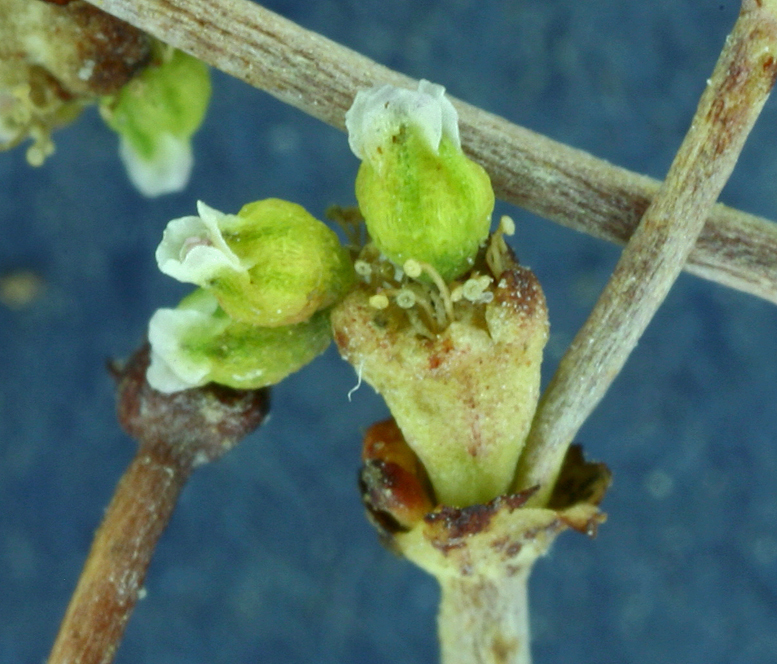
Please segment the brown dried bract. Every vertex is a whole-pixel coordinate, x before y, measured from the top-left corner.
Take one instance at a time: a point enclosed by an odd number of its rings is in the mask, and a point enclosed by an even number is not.
[[[371,521],[385,540],[395,533],[408,530],[421,520],[434,506],[433,495],[426,473],[417,457],[407,444],[393,419],[374,424],[367,432],[364,440],[362,457],[364,464],[360,472],[359,484],[363,502]]]
[[[581,502],[599,505],[603,499],[612,481],[612,474],[608,467],[603,462],[593,462],[585,460],[582,445],[574,444],[569,447],[548,505],[549,508],[560,510]]]
[[[507,510],[508,513],[523,506],[530,497],[536,492],[538,488],[534,487],[516,494],[500,496],[486,504],[474,505],[462,508],[458,508],[447,506],[441,506],[435,511],[426,515],[424,521],[432,527],[427,533],[434,534],[430,539],[437,548],[444,552],[464,546],[468,538],[475,536],[487,530],[491,524],[493,517],[502,510]]]

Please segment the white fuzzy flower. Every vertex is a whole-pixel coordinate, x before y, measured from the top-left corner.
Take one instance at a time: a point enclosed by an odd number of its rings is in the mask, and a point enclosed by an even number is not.
[[[218,307],[217,299],[204,292],[200,297],[189,298],[185,306],[177,309],[158,309],[149,321],[148,338],[151,346],[150,365],[147,371],[147,381],[151,387],[161,392],[170,393],[204,385],[209,381],[213,363],[203,354],[190,352],[186,347],[186,340],[194,335],[214,336],[223,330],[229,323],[228,319],[217,319],[213,317]]]
[[[189,216],[176,219],[169,222],[164,232],[163,238],[156,251],[156,258],[160,271],[182,282],[205,286],[215,275],[226,270],[243,273],[247,271],[238,257],[224,240],[220,227],[220,221],[231,217],[198,201],[197,208],[200,216]]]
[[[351,107],[345,117],[350,147],[354,154],[362,160],[367,159],[380,147],[386,145],[402,126],[412,125],[419,129],[433,151],[437,153],[442,136],[446,136],[460,149],[460,142],[457,111],[444,95],[445,87],[421,79],[417,91],[386,85],[358,92]]]
[[[152,388],[165,393],[175,392],[204,385],[211,381],[237,389],[256,389],[277,383],[291,373],[300,369],[325,350],[332,338],[328,312],[319,312],[303,323],[268,328],[232,320],[219,306],[217,300],[209,291],[198,289],[183,299],[175,309],[158,309],[150,320],[148,334],[151,350],[147,379]]]
[[[169,133],[164,133],[157,137],[154,151],[152,157],[146,157],[137,150],[132,143],[123,136],[120,139],[119,154],[131,182],[145,197],[155,197],[166,194],[182,191],[188,183],[193,165],[193,155],[190,138],[186,137],[181,138]]]

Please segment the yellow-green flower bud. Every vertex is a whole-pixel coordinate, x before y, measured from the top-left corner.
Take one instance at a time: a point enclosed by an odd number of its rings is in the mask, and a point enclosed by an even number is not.
[[[211,88],[208,68],[204,63],[178,50],[162,46],[156,60],[117,94],[103,100],[100,107],[101,113],[108,125],[120,135],[120,154],[132,182],[144,195],[152,196],[179,191],[187,185],[193,162],[191,138],[203,121],[211,93]]]
[[[494,204],[494,196],[489,177],[484,169],[463,154],[460,144],[457,113],[440,86],[422,80],[417,91],[386,86],[359,92],[346,116],[350,147],[362,161],[356,180],[356,196],[373,243],[394,263],[402,266],[409,258],[431,264],[446,281],[452,280],[470,268],[479,246],[487,236]]]
[[[158,391],[170,393],[214,382],[238,389],[254,389],[275,384],[304,366],[326,349],[331,339],[328,312],[319,312],[306,322],[282,327],[265,328],[234,321],[219,307],[216,299],[208,292],[201,289],[185,297],[176,309],[158,309],[150,320],[148,337],[151,345],[151,361],[147,374],[148,383]]]
[[[235,320],[267,327],[289,325],[307,320],[318,310],[331,306],[343,296],[354,280],[353,268],[348,254],[333,231],[298,205],[278,199],[267,199],[245,205],[237,215],[224,214],[198,201],[198,215],[170,221],[155,255],[161,271],[181,281],[195,284],[211,291],[229,316]]]

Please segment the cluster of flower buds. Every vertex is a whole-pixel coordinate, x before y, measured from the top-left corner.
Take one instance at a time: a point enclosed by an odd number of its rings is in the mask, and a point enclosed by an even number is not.
[[[247,204],[235,215],[223,214],[199,202],[197,215],[171,221],[156,254],[161,271],[201,288],[175,308],[157,311],[148,331],[153,353],[147,379],[159,391],[176,391],[214,380],[240,389],[271,385],[310,361],[329,344],[331,330],[341,353],[385,399],[394,417],[393,428],[372,431],[380,440],[365,457],[364,487],[378,515],[387,513],[385,505],[413,504],[407,511],[387,510],[403,528],[438,504],[460,507],[485,503],[508,492],[538,401],[542,352],[549,333],[544,295],[533,273],[517,263],[504,238],[515,230],[512,221],[505,217],[489,238],[494,196],[487,173],[462,153],[457,114],[441,87],[422,80],[417,92],[388,86],[360,92],[346,117],[351,148],[362,160],[356,183],[356,194],[369,238],[354,261],[331,230],[294,203],[273,199]]]
[[[347,251],[341,246],[335,233],[299,206],[276,198],[247,204],[235,215],[225,214],[198,202],[199,214],[170,221],[155,255],[161,271],[183,282],[195,284],[201,288],[185,298],[176,309],[159,309],[150,320],[149,339],[152,349],[148,379],[153,388],[163,392],[172,392],[214,382],[241,389],[253,389],[277,383],[315,358],[332,341],[327,309],[345,294],[353,283],[353,268]]]
[[[488,240],[494,197],[487,173],[464,155],[460,147],[456,112],[441,87],[422,81],[417,91],[385,87],[359,93],[346,118],[352,150],[362,159],[356,185],[357,199],[372,241],[363,249],[355,265],[360,283],[332,312],[334,336],[341,353],[384,398],[406,442],[420,460],[430,480],[436,503],[460,507],[485,503],[508,492],[538,401],[542,352],[548,336],[547,312],[543,293],[532,271],[518,265],[503,238],[515,229],[507,217]]]

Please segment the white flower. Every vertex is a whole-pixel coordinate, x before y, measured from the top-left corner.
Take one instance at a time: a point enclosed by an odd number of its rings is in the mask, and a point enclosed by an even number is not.
[[[169,133],[164,133],[157,137],[153,155],[149,159],[134,148],[133,143],[121,135],[119,149],[119,154],[131,182],[145,197],[155,197],[160,195],[182,191],[188,183],[193,165],[193,154],[189,137],[181,138]]]
[[[443,135],[448,138],[460,149],[460,141],[457,113],[451,102],[444,96],[445,87],[421,79],[417,91],[400,88],[390,85],[359,91],[345,117],[350,147],[354,154],[362,160],[367,159],[381,146],[387,144],[403,125],[413,125],[419,129],[432,150],[436,153]]]
[[[277,383],[294,371],[299,370],[327,348],[331,340],[331,330],[328,312],[318,312],[305,322],[286,326],[264,327],[232,320],[219,306],[215,297],[207,290],[197,289],[181,301],[176,309],[158,309],[150,320],[148,334],[151,350],[147,379],[152,388],[168,394],[214,382],[237,389],[256,389]]]
[[[176,219],[169,222],[164,232],[163,238],[156,251],[156,258],[160,271],[182,282],[203,286],[218,273],[226,270],[243,273],[247,271],[238,257],[224,239],[218,222],[233,216],[219,212],[198,200],[197,207],[200,216],[189,216]]]
[[[210,381],[212,363],[206,355],[190,352],[186,347],[186,340],[198,335],[206,337],[214,336],[228,326],[230,320],[213,318],[218,306],[217,300],[206,292],[195,298],[188,298],[185,305],[176,309],[158,309],[150,319],[148,333],[149,342],[151,346],[150,363],[146,377],[150,386],[160,392],[171,393],[203,385]]]

